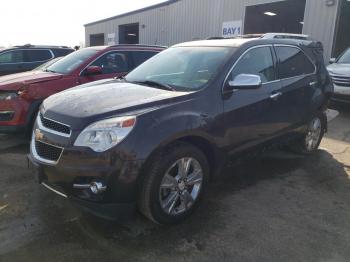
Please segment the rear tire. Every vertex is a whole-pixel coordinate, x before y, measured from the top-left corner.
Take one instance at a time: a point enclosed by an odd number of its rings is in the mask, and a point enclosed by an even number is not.
[[[151,220],[159,224],[176,224],[181,222],[191,215],[198,205],[206,189],[209,178],[209,165],[205,155],[197,148],[186,143],[177,143],[160,152],[155,156],[146,171],[139,197],[138,205],[141,213]]]
[[[312,118],[310,122],[308,123],[306,133],[304,134],[290,145],[290,147],[294,152],[308,155],[314,153],[318,148],[321,142],[323,137],[326,130],[326,121],[327,121],[326,117],[323,112],[319,112],[316,116]]]

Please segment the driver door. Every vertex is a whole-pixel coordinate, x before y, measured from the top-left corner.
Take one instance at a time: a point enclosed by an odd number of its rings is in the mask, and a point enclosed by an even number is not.
[[[263,85],[260,88],[247,90],[234,90],[224,94],[224,110],[226,127],[225,138],[225,142],[228,143],[227,148],[229,153],[233,153],[258,144],[273,137],[286,127],[282,120],[281,122],[283,112],[282,108],[283,106],[279,101],[280,96],[282,96],[281,89],[281,83],[277,78],[275,57],[272,46],[261,46],[251,48],[242,55],[236,63],[228,77],[227,81],[233,81],[239,74],[251,74],[260,76]]]
[[[117,77],[125,75],[130,71],[132,64],[132,60],[130,56],[130,52],[124,51],[111,51],[103,55],[98,58],[92,63],[88,66],[97,66],[101,68],[102,72],[98,74],[88,75],[85,69],[81,74],[79,81],[82,84],[94,81],[111,78]]]

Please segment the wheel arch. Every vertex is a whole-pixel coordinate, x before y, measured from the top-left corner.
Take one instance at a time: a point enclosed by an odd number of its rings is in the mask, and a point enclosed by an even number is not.
[[[185,135],[187,136],[178,137],[172,140],[165,142],[161,144],[151,152],[149,156],[143,164],[141,170],[141,174],[138,180],[138,184],[141,185],[146,172],[152,162],[160,153],[164,151],[168,148],[177,144],[189,144],[195,147],[201,151],[205,155],[208,162],[210,168],[209,172],[210,176],[210,180],[214,179],[220,172],[224,166],[226,162],[226,158],[224,154],[211,142],[206,138],[201,136],[195,135]]]

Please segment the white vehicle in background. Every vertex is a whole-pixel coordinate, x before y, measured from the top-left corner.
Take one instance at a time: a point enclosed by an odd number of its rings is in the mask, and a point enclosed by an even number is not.
[[[350,48],[349,48],[341,54],[338,59],[334,58],[330,59],[330,64],[327,68],[333,81],[334,87],[334,95],[332,100],[339,102],[350,103]]]

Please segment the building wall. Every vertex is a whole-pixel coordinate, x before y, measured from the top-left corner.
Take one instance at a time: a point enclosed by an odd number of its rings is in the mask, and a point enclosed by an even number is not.
[[[326,62],[331,58],[335,33],[336,23],[337,19],[338,7],[340,0],[335,0],[335,5],[331,6],[326,6],[326,0],[307,0],[304,21],[303,33],[309,35],[316,40],[321,41],[324,45]]]
[[[105,38],[111,33],[115,33],[116,39],[116,43],[118,43],[118,26],[123,24],[140,23],[140,43],[145,44],[156,44],[169,46],[181,42],[199,39],[204,39],[213,36],[221,36],[222,24],[225,21],[242,20],[244,26],[245,6],[276,2],[281,0],[182,0],[172,4],[123,17],[86,26],[86,45],[89,46],[89,34],[105,33]],[[303,33],[308,34],[315,39],[322,41],[325,46],[325,55],[327,60],[331,55],[332,46],[334,35],[334,30],[336,22],[337,4],[330,7],[326,7],[326,0],[307,0],[304,24]]]

